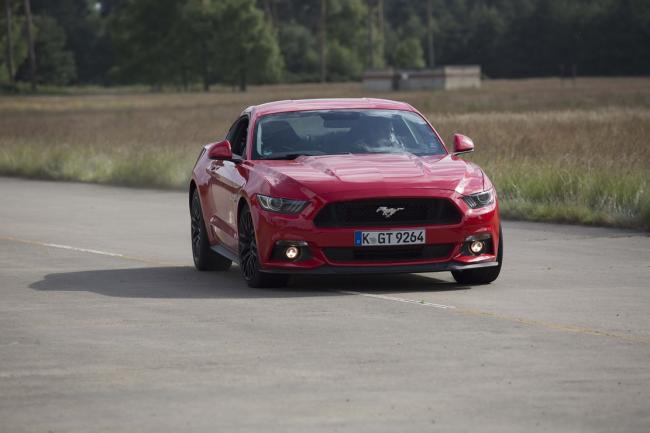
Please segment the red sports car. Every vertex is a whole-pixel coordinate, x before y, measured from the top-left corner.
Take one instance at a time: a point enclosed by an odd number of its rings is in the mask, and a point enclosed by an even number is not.
[[[225,140],[205,145],[195,165],[189,189],[193,259],[197,270],[228,270],[233,262],[238,263],[245,281],[252,287],[284,286],[292,274],[350,274],[451,272],[456,281],[466,284],[488,284],[498,277],[502,264],[503,244],[496,191],[480,167],[457,156],[474,149],[473,141],[463,135],[455,134],[453,152],[448,151],[438,133],[418,111],[406,103],[366,98],[278,101],[247,108],[230,128]]]

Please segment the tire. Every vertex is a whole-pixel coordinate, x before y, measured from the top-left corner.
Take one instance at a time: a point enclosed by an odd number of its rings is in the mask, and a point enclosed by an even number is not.
[[[458,283],[476,285],[488,284],[496,280],[500,273],[503,260],[503,239],[501,225],[499,228],[499,246],[497,254],[498,266],[460,271],[451,271],[453,277]]]
[[[226,271],[230,269],[232,261],[211,250],[203,215],[198,190],[194,190],[192,197],[190,212],[191,220],[191,237],[193,261],[196,269],[200,271]]]
[[[248,207],[244,207],[241,212],[238,222],[239,254],[239,262],[242,275],[248,286],[252,288],[275,287],[284,287],[288,282],[290,276],[282,274],[271,274],[260,272],[260,262],[252,216]]]

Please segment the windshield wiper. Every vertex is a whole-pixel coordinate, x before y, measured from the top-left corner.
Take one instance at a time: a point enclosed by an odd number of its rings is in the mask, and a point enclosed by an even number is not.
[[[274,156],[264,159],[275,160],[293,160],[301,156],[310,156],[312,155],[301,153],[293,153],[289,154],[275,155]]]
[[[292,160],[297,158],[301,156],[316,156],[323,155],[323,153],[285,153],[287,154],[282,154],[272,155],[269,157],[263,159],[272,160]]]
[[[295,153],[279,154],[264,158],[262,159],[269,160],[293,160],[301,156],[333,156],[348,155],[352,155],[352,152],[334,153],[327,153],[316,151],[319,153]]]

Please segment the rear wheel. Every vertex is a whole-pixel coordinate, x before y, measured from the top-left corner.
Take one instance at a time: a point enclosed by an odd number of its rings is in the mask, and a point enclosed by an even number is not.
[[[191,219],[191,236],[193,257],[195,268],[200,271],[226,271],[231,268],[232,261],[211,250],[203,215],[198,190],[193,191],[190,213]]]
[[[457,282],[463,284],[474,284],[472,285],[488,284],[496,280],[500,273],[503,260],[503,239],[501,226],[499,229],[499,245],[497,255],[498,266],[460,271],[451,271],[452,275]]]
[[[242,275],[249,287],[257,288],[266,287],[284,287],[287,283],[290,276],[282,274],[268,274],[260,271],[260,265],[259,254],[256,241],[255,230],[251,214],[248,207],[244,207],[239,218],[238,229],[240,266]]]

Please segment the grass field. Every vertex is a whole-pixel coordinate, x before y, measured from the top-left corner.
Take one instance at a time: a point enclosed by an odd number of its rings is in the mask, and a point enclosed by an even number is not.
[[[472,136],[477,146],[476,153],[467,157],[481,164],[496,185],[500,195],[503,215],[513,218],[650,228],[650,78],[594,79],[567,81],[555,79],[533,80],[489,81],[479,90],[369,94],[357,83],[317,85],[288,85],[253,87],[246,93],[233,93],[228,88],[205,93],[125,93],[123,89],[112,93],[0,97],[0,175],[164,188],[185,188],[190,170],[202,144],[222,138],[231,121],[247,106],[271,100],[314,97],[359,96],[383,97],[407,101],[425,113],[448,142],[454,131]]]

